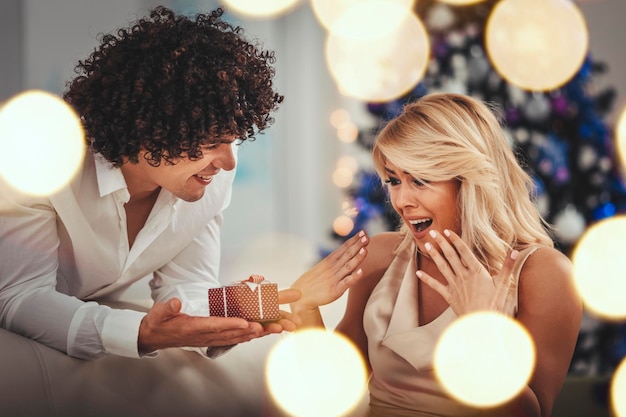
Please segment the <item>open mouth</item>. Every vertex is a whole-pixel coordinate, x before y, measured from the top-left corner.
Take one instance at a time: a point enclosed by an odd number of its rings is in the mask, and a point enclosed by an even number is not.
[[[430,218],[424,218],[426,219],[415,220],[411,220],[410,223],[417,232],[421,232],[427,229],[433,222],[434,221]]]

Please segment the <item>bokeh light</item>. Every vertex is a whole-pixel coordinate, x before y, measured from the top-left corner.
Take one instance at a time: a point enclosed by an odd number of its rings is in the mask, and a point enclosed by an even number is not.
[[[224,0],[224,4],[228,10],[240,15],[253,18],[267,18],[276,17],[290,11],[303,0]]]
[[[489,17],[485,31],[486,49],[495,68],[501,76],[513,84],[523,89],[537,91],[544,91],[558,88],[571,79],[581,66],[588,51],[588,32],[584,16],[571,0],[503,0],[495,5]]]
[[[587,308],[592,312],[606,319],[626,319],[626,303],[623,298],[626,293],[626,262],[624,262],[624,245],[626,233],[626,216],[618,215],[600,221],[589,227],[580,239],[574,249],[572,257],[575,281],[579,292]]]
[[[446,390],[459,401],[475,407],[488,408],[504,403],[518,394],[530,379],[535,362],[535,347],[531,337],[523,327],[511,318],[495,312],[479,312],[462,316],[451,325],[441,337],[435,349],[434,360],[435,373]]]
[[[354,222],[349,216],[343,215],[337,217],[333,222],[333,231],[339,236],[347,236],[354,228]]]
[[[311,0],[312,9],[317,19],[327,31],[341,37],[364,40],[374,39],[385,35],[398,27],[407,15],[411,14],[414,0]]]
[[[620,115],[616,127],[616,135],[617,147],[619,154],[621,162],[622,168],[626,170],[626,105]]]
[[[355,407],[365,393],[367,375],[364,362],[358,350],[349,340],[339,334],[320,329],[311,329],[298,331],[279,340],[269,353],[266,365],[266,376],[270,393],[278,405],[291,415],[301,417],[331,417],[344,415]]]
[[[332,178],[333,182],[337,187],[341,188],[345,188],[349,187],[352,183],[354,179],[354,175],[353,171],[349,168],[344,166],[337,166],[333,172]]]
[[[359,170],[359,165],[356,159],[352,156],[348,155],[345,155],[340,157],[337,161],[337,167],[341,167],[347,169],[353,173],[355,173]]]
[[[486,0],[439,0],[439,1],[453,5],[464,6],[479,3],[484,1]]]
[[[358,127],[353,123],[351,122],[342,126],[337,129],[337,138],[342,142],[346,143],[350,143],[355,142],[358,137],[359,132]]]
[[[430,43],[425,27],[415,14],[410,14],[397,29],[382,37],[365,41],[356,39],[350,39],[332,34],[328,36],[326,43],[326,61],[330,72],[342,94],[365,101],[374,102],[383,102],[392,100],[404,94],[416,85],[424,75],[430,55]]]
[[[623,359],[619,366],[616,369],[612,377],[611,381],[610,398],[612,409],[616,417],[626,417],[626,359]]]
[[[345,109],[341,108],[333,111],[330,116],[330,123],[334,128],[339,129],[347,125],[352,123],[350,113]]]
[[[60,98],[44,91],[33,90],[24,92],[11,98],[0,110],[0,174],[9,185],[24,193],[34,195],[49,195],[57,191],[71,180],[81,165],[86,149],[83,130],[79,119],[71,107]]]

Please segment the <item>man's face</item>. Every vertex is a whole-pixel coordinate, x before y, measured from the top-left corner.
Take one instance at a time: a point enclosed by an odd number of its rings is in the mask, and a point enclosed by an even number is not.
[[[187,158],[181,158],[173,165],[162,163],[157,167],[151,166],[143,157],[143,152],[139,156],[139,163],[134,165],[131,170],[123,171],[127,180],[132,197],[133,190],[142,191],[156,190],[160,186],[185,201],[191,202],[199,200],[204,194],[205,188],[222,169],[228,171],[234,169],[236,165],[233,149],[235,138],[228,138],[221,141],[201,146],[202,157],[196,160],[191,160]],[[130,172],[130,179],[128,173]]]

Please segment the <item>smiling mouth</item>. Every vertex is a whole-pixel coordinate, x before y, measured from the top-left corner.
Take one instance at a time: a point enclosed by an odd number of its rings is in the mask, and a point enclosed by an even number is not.
[[[212,181],[214,176],[210,175],[206,176],[198,175],[199,174],[194,174],[193,177],[201,184],[205,186],[207,186],[212,183]]]
[[[433,222],[434,221],[430,218],[424,218],[426,219],[414,220],[409,221],[409,222],[417,232],[421,232],[427,229]]]
[[[194,174],[194,176],[201,179],[205,181],[209,181],[214,177],[212,176],[203,176],[198,174]]]

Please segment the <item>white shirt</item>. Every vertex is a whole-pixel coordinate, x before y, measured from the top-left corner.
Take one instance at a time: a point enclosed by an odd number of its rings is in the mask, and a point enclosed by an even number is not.
[[[221,171],[207,188],[204,196],[196,202],[186,202],[162,189],[145,225],[129,250],[124,204],[130,199],[126,184],[120,169],[111,167],[99,155],[88,154],[82,169],[68,186],[48,197],[19,197],[0,182],[0,326],[39,341],[72,356],[86,359],[95,358],[106,353],[138,358],[137,342],[139,326],[145,312],[113,309],[93,301],[103,300],[140,279],[151,275],[150,287],[153,300],[161,302],[176,296],[181,299],[185,313],[208,316],[207,288],[219,286],[220,236],[222,213],[229,203],[235,171]]]

